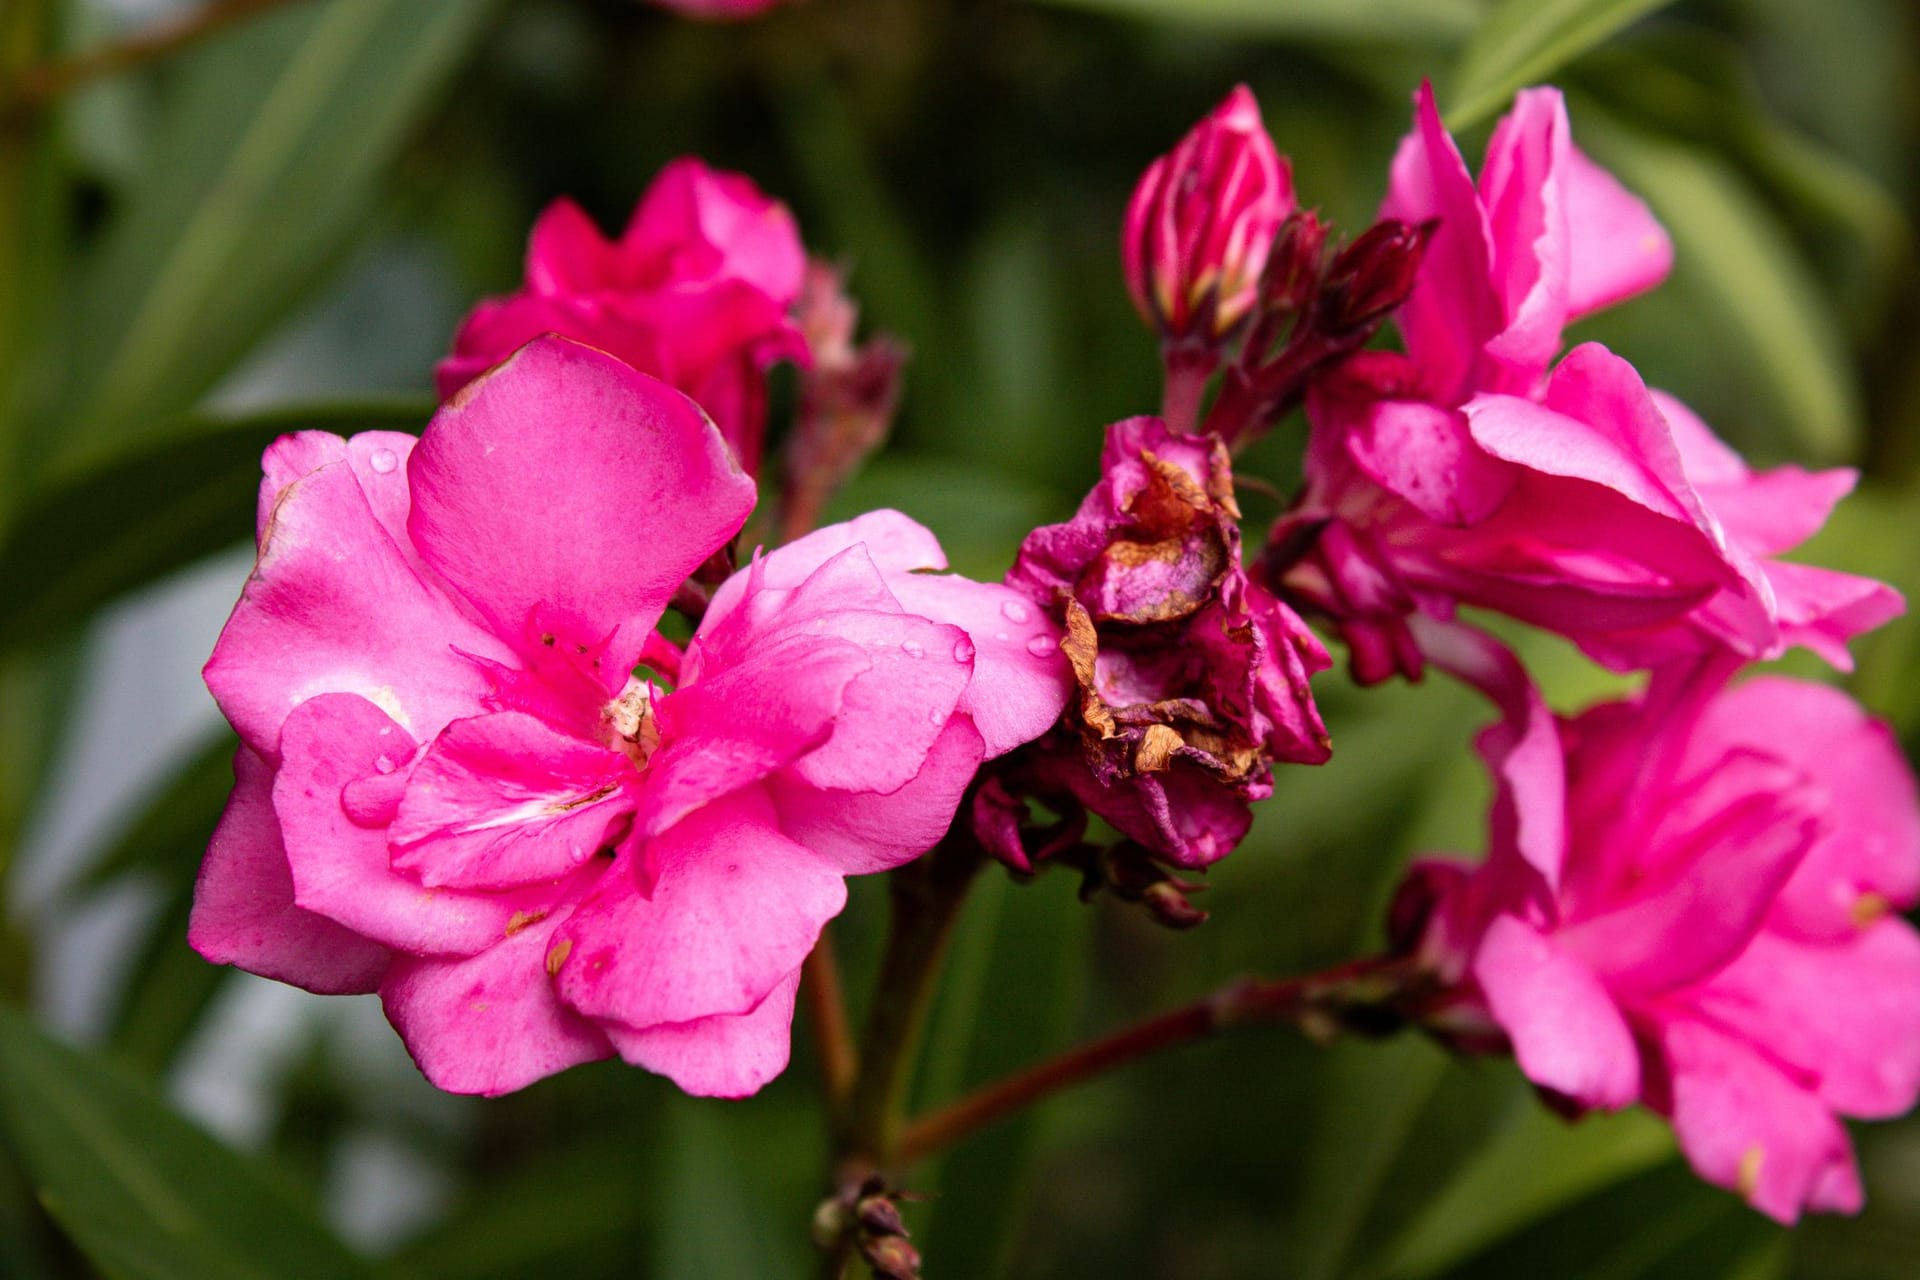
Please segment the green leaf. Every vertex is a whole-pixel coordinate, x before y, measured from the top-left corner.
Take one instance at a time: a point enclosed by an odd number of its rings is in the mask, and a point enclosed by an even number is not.
[[[1469,126],[1500,110],[1518,88],[1549,78],[1561,67],[1637,19],[1665,6],[1671,0],[1503,0],[1475,31],[1460,54],[1451,78],[1450,108],[1445,112],[1448,127],[1456,130]]]
[[[1343,39],[1396,42],[1458,39],[1473,29],[1482,9],[1472,0],[1044,0],[1058,6],[1094,10],[1123,16],[1195,25],[1245,35],[1290,39]]]
[[[1436,1275],[1502,1237],[1609,1184],[1649,1168],[1673,1154],[1670,1132],[1657,1119],[1641,1111],[1591,1116],[1571,1126],[1527,1096],[1511,1126],[1481,1149],[1386,1250],[1386,1273],[1402,1280]]]
[[[1676,259],[1674,287],[1691,289],[1714,314],[1722,359],[1744,366],[1767,393],[1754,398],[1776,402],[1782,425],[1818,461],[1831,462],[1853,457],[1864,434],[1857,391],[1839,336],[1842,332],[1810,267],[1771,213],[1735,171],[1706,151],[1665,141],[1612,122],[1589,103],[1581,108],[1583,140],[1651,205],[1674,239]]]
[[[97,1059],[54,1042],[23,1014],[0,1007],[0,1122],[49,1213],[111,1280],[336,1280],[373,1275],[372,1270],[330,1234],[275,1171],[244,1160],[168,1109],[147,1087]]]
[[[0,549],[0,595],[8,604],[0,619],[0,650],[41,640],[78,623],[114,598],[251,536],[263,449],[282,433],[320,429],[343,434],[372,429],[417,430],[432,412],[430,403],[399,401],[373,404],[280,410],[242,418],[183,417],[158,433],[163,438],[62,481],[38,495],[21,514]]]
[[[163,419],[190,406],[286,313],[361,225],[386,167],[482,27],[492,0],[333,0],[297,6],[255,21],[184,58],[174,72],[179,83],[146,164],[147,182],[127,196],[127,210],[78,284],[77,341],[56,465],[69,469],[157,431]]]

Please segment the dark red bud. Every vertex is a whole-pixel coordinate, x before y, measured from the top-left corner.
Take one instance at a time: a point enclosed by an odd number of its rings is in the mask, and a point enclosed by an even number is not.
[[[919,1280],[921,1263],[920,1254],[904,1236],[889,1235],[870,1239],[862,1239],[860,1252],[876,1276],[889,1280]]]
[[[1142,901],[1157,922],[1172,929],[1185,930],[1196,927],[1210,918],[1208,913],[1193,906],[1187,895],[1188,886],[1172,880],[1163,880],[1149,887],[1142,895]]]
[[[1262,309],[1268,313],[1294,314],[1305,309],[1318,293],[1325,262],[1325,251],[1328,229],[1313,210],[1300,210],[1293,213],[1282,226],[1270,257],[1262,292]]]
[[[1414,285],[1427,244],[1437,224],[1431,220],[1416,225],[1389,219],[1375,224],[1335,256],[1323,284],[1318,316],[1320,327],[1329,334],[1349,334],[1370,329],[1403,303]]]

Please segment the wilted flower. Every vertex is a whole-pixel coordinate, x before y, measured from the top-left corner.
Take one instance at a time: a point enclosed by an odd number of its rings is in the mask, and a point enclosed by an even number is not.
[[[1254,308],[1275,236],[1295,204],[1289,167],[1266,132],[1252,92],[1242,84],[1183,138],[1173,151],[1153,162],[1136,187],[1126,212],[1121,255],[1129,291],[1140,314],[1170,339],[1193,338],[1210,343],[1234,328]]]
[[[1027,537],[1007,582],[1061,621],[1078,691],[1062,727],[1033,753],[1040,775],[1162,858],[1183,866],[1200,867],[1228,854],[1247,830],[1249,802],[1270,793],[1272,762],[1320,763],[1330,750],[1307,680],[1329,662],[1323,648],[1296,616],[1244,573],[1229,461],[1217,438],[1174,434],[1157,418],[1134,418],[1109,427],[1100,480],[1070,523],[1039,528]]]
[[[766,368],[780,360],[808,361],[807,343],[791,312],[801,290],[806,257],[790,213],[742,175],[717,171],[691,156],[669,163],[645,193],[621,237],[610,242],[576,204],[563,198],[547,208],[530,234],[524,288],[511,296],[482,302],[465,318],[436,374],[443,399],[535,337],[552,332],[595,346],[689,394],[712,418],[750,476],[758,470],[766,417]]]
[[[1042,621],[1003,641],[1004,608],[1026,607],[1009,589],[948,576],[932,535],[894,512],[874,513],[774,552],[722,583],[684,654],[653,629],[680,580],[736,534],[756,495],[716,432],[686,397],[593,349],[547,337],[450,399],[419,439],[390,433],[286,436],[266,454],[257,564],[205,674],[241,741],[234,791],[197,883],[191,941],[205,956],[323,992],[376,991],[425,1075],[449,1091],[499,1094],[578,1062],[619,1054],[700,1094],[750,1094],[784,1066],[799,966],[845,898],[843,877],[905,863],[942,836],[980,761],[1038,734],[1057,717],[1067,692],[1057,658],[1035,655]]]
[[[1428,1022],[1467,1048],[1509,1042],[1523,1072],[1564,1107],[1620,1108],[1638,1100],[1671,1120],[1683,1151],[1698,1173],[1786,1223],[1805,1209],[1854,1212],[1862,1196],[1842,1117],[1883,1118],[1906,1112],[1920,1095],[1920,936],[1894,913],[1920,900],[1920,810],[1913,777],[1891,733],[1835,689],[1767,676],[1723,691],[1724,674],[1668,668],[1639,699],[1606,703],[1557,724],[1512,665],[1445,651],[1459,642],[1443,639],[1434,655],[1500,692],[1506,715],[1480,742],[1498,784],[1488,861],[1479,867],[1432,861],[1415,868],[1395,917],[1402,944],[1425,959],[1448,990],[1428,1009]]]

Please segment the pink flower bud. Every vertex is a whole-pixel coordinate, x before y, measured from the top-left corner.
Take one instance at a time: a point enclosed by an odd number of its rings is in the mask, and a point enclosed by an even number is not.
[[[1170,152],[1150,165],[1129,202],[1123,233],[1123,264],[1132,298],[1144,318],[1170,338],[1216,339],[1233,329],[1253,309],[1277,232],[1295,205],[1289,166],[1265,130],[1252,92],[1241,84]]]

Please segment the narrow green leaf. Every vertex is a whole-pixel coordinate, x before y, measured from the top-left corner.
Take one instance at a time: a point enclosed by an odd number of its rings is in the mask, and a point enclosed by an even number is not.
[[[1449,127],[1457,130],[1472,125],[1500,110],[1518,88],[1550,78],[1559,68],[1639,18],[1665,6],[1671,0],[1502,0],[1467,42],[1454,69],[1446,119]]]
[[[1674,286],[1693,290],[1715,314],[1724,358],[1748,368],[1776,405],[1781,424],[1816,461],[1831,462],[1853,457],[1864,434],[1858,395],[1840,339],[1842,332],[1811,268],[1774,217],[1737,173],[1705,151],[1661,140],[1613,122],[1591,104],[1580,112],[1584,141],[1652,206],[1673,237],[1676,253]]]
[[[182,60],[147,174],[78,285],[77,348],[70,372],[69,422],[63,423],[55,459],[62,469],[90,461],[123,441],[153,436],[166,416],[188,408],[297,301],[361,224],[385,168],[479,31],[493,0],[333,0],[293,7],[248,24]]]
[[[1591,1116],[1571,1126],[1528,1097],[1510,1126],[1475,1155],[1385,1251],[1387,1274],[1405,1280],[1436,1275],[1491,1243],[1604,1186],[1649,1168],[1672,1155],[1672,1138],[1663,1123],[1641,1111]]]
[[[1058,6],[1094,10],[1123,16],[1202,26],[1247,35],[1298,40],[1445,41],[1464,37],[1477,23],[1482,9],[1472,0],[1044,0]]]
[[[371,1269],[331,1235],[273,1170],[255,1165],[217,1143],[166,1107],[150,1090],[113,1067],[50,1039],[23,1014],[0,1007],[0,1122],[49,1213],[111,1280],[336,1280],[373,1275]]]
[[[35,497],[0,546],[0,650],[39,641],[81,621],[113,599],[211,553],[246,540],[252,532],[262,450],[281,434],[312,429],[346,434],[368,429],[417,430],[432,412],[429,403],[400,402],[281,410],[242,418],[182,417],[156,433],[156,441],[65,479]]]

